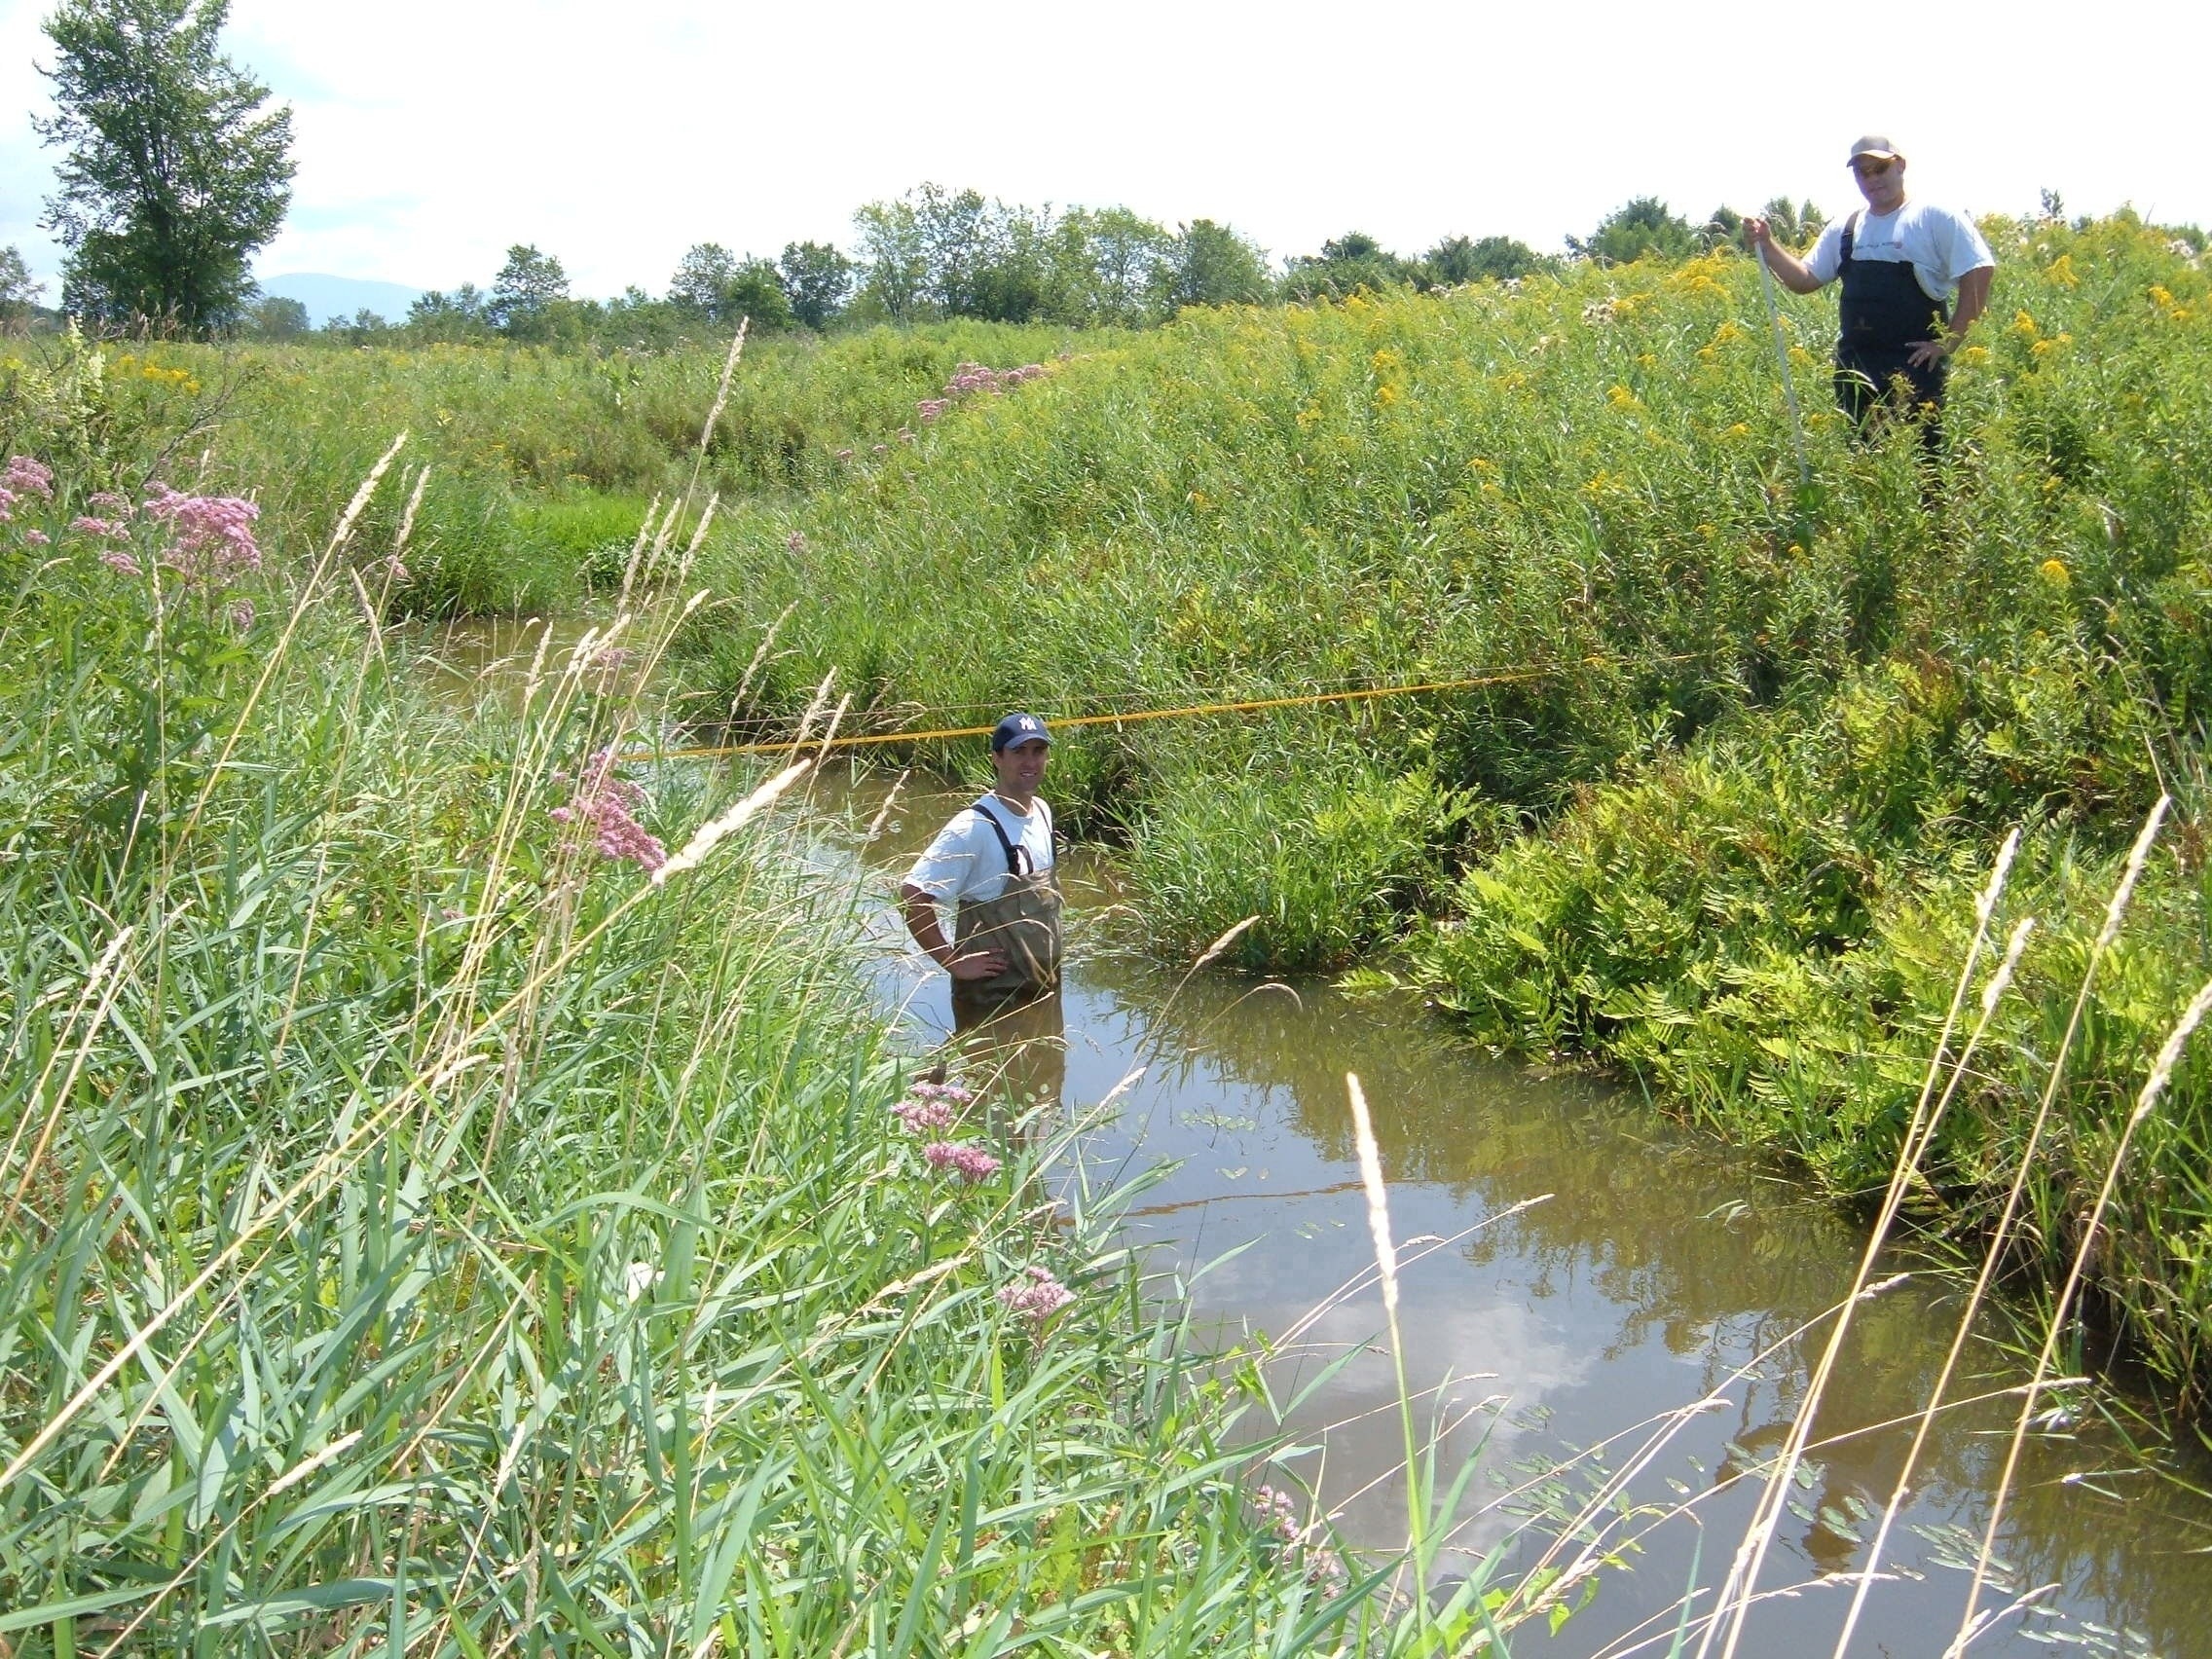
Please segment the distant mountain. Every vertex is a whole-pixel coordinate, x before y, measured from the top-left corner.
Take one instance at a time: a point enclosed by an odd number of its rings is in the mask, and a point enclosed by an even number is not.
[[[260,287],[265,295],[297,300],[307,308],[312,323],[319,327],[335,317],[350,320],[363,308],[394,323],[403,320],[422,289],[395,282],[354,278],[322,274],[291,274],[261,278]]]

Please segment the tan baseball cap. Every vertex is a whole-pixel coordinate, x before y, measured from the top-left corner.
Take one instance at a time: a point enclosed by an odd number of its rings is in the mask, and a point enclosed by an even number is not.
[[[1877,134],[1866,134],[1856,139],[1852,145],[1847,160],[1847,166],[1863,157],[1887,161],[1898,159],[1899,153],[1890,137]]]

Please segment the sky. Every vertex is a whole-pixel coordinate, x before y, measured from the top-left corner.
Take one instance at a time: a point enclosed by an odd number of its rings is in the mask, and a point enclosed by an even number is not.
[[[2201,81],[2212,53],[2212,4],[2153,0],[2112,11],[2040,4],[1936,8],[1759,4],[1429,3],[1316,7],[1206,0],[1032,5],[964,0],[930,7],[858,0],[837,7],[587,0],[234,0],[226,49],[294,109],[298,170],[289,221],[257,262],[262,276],[313,272],[436,287],[489,283],[510,243],[531,242],[562,260],[579,296],[663,290],[685,248],[703,240],[772,256],[792,240],[852,242],[852,209],[929,180],[1032,205],[1124,205],[1169,226],[1200,216],[1234,224],[1279,259],[1354,229],[1414,254],[1451,234],[1513,236],[1548,252],[1634,196],[1657,195],[1689,218],[1788,194],[1834,212],[1858,204],[1842,162],[1853,136],[1888,132],[1908,156],[1913,194],[1974,211],[2028,212],[2052,188],[2073,213],[2132,205],[2157,220],[2212,225]],[[0,239],[51,281],[61,253],[37,224],[54,176],[29,118],[51,112],[43,23],[55,0],[0,0]]]

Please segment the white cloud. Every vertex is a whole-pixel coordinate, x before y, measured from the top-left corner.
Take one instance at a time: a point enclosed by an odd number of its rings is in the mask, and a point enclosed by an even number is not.
[[[371,10],[297,0],[235,0],[230,50],[295,104],[300,166],[292,221],[261,260],[264,271],[321,270],[432,285],[489,279],[510,241],[533,241],[563,259],[581,293],[662,287],[684,247],[702,239],[771,253],[793,239],[848,240],[851,208],[930,178],[1029,203],[1124,203],[1167,222],[1203,215],[1235,223],[1280,256],[1356,227],[1409,251],[1455,232],[1512,234],[1547,249],[1634,195],[1658,194],[1688,214],[1788,193],[1841,208],[1854,201],[1839,161],[1850,135],[1891,129],[1911,151],[1920,192],[1977,209],[2025,210],[2047,185],[2082,211],[2129,202],[2171,219],[2212,220],[2212,174],[2201,166],[2194,78],[2212,41],[2201,4],[2154,0],[2109,30],[2046,3],[1907,27],[1896,16],[1729,0],[1704,8],[1421,5],[1353,11],[1162,0],[1076,8],[984,3],[928,9],[865,0],[839,8],[391,0]],[[0,236],[50,271],[52,248],[33,226],[52,177],[21,115],[0,123]],[[0,108],[46,108],[45,86],[29,69],[46,5],[0,6]]]

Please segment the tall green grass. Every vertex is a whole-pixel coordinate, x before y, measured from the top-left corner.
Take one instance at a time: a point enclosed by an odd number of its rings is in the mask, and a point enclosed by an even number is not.
[[[663,882],[596,849],[575,812],[593,753],[637,740],[643,684],[677,608],[665,604],[539,665],[521,712],[436,706],[349,573],[383,564],[329,537],[211,602],[152,563],[129,576],[68,526],[83,486],[64,472],[55,503],[22,502],[0,534],[0,788],[10,826],[0,903],[0,1639],[9,1653],[877,1653],[1322,1651],[1385,1630],[1384,1608],[1254,1508],[1270,1437],[1236,1425],[1265,1396],[1200,1350],[1109,1235],[1116,1199],[1078,1188],[1047,1202],[1056,1125],[995,1147],[1004,1167],[972,1186],[936,1169],[891,1111],[906,1086],[836,947],[854,924],[842,890],[803,874],[794,840],[766,814]],[[648,766],[633,810],[674,845],[749,782]],[[1008,1304],[1040,1269],[1068,1286],[1073,1304],[1042,1320]]]
[[[389,595],[395,612],[443,614],[576,608],[608,585],[654,496],[672,498],[685,488],[723,360],[720,349],[597,355],[503,345],[338,350],[321,346],[73,345],[66,339],[16,342],[0,359],[0,442],[47,453],[58,439],[76,466],[160,463],[171,481],[256,494],[272,525],[288,537],[311,538],[329,524],[394,431],[411,433],[410,459],[431,470],[407,581]],[[839,477],[877,445],[893,446],[964,361],[1008,368],[1121,337],[1051,328],[960,322],[835,337],[757,341],[708,439],[699,499],[808,492]]]

